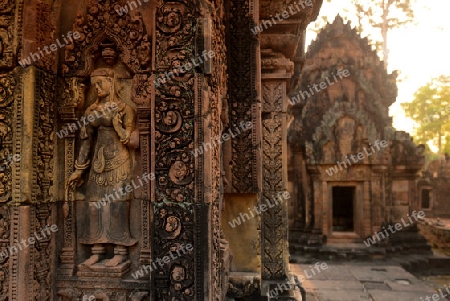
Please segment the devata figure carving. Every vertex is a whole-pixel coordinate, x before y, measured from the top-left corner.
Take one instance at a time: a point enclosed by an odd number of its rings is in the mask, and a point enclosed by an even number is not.
[[[86,185],[85,199],[89,204],[84,227],[85,231],[79,237],[81,244],[93,245],[92,256],[82,263],[78,268],[82,269],[98,267],[109,268],[118,266],[127,261],[127,247],[136,244],[137,240],[132,238],[129,229],[129,201],[134,194],[126,186],[131,184],[132,168],[132,162],[130,148],[137,146],[133,142],[132,134],[135,126],[135,112],[133,108],[121,100],[118,94],[117,83],[112,69],[102,68],[94,71],[91,75],[91,82],[97,93],[97,100],[85,112],[84,116],[89,122],[81,128],[80,138],[82,142],[78,158],[75,162],[75,171],[68,179],[67,188],[78,188],[83,184],[82,173],[90,167],[89,175]],[[103,259],[106,253],[105,244],[114,244],[114,257],[103,263],[95,265]]]

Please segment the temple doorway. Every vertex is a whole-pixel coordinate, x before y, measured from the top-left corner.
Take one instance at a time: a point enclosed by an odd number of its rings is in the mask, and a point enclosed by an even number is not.
[[[333,219],[332,224],[333,232],[354,232],[354,211],[355,191],[355,187],[352,186],[348,187],[341,187],[337,186],[332,188],[332,198],[333,206],[332,204]]]

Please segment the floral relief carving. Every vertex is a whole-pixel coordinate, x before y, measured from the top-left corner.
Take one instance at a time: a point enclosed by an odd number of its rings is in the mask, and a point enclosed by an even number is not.
[[[108,38],[120,45],[119,49],[121,61],[136,73],[141,72],[150,68],[151,56],[151,40],[146,32],[141,13],[119,15],[116,10],[119,10],[121,3],[116,0],[100,0],[91,2],[86,9],[86,13],[79,11],[72,30],[80,32],[80,38],[75,40],[71,46],[66,48],[65,57],[65,63],[62,67],[63,73],[71,75],[78,70],[83,70],[82,73],[86,77],[92,61],[84,52],[88,51],[94,56],[93,60],[95,61],[95,50],[104,39]]]

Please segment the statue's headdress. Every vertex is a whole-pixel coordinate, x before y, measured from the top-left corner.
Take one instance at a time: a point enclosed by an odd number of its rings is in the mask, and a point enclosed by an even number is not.
[[[90,76],[93,77],[99,76],[106,77],[114,78],[114,71],[112,69],[104,68],[100,68],[93,71]]]

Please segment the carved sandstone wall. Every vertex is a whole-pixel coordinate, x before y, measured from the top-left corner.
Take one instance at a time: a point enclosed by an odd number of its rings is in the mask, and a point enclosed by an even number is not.
[[[185,300],[222,300],[227,288],[227,246],[220,236],[221,180],[220,147],[216,146],[208,153],[194,158],[192,151],[221,133],[222,129],[220,120],[226,87],[226,50],[224,45],[223,2],[173,2],[143,3],[140,7],[121,15],[116,10],[127,5],[127,1],[93,1],[1,1],[0,10],[2,15],[1,40],[2,129],[2,150],[5,156],[19,152],[21,160],[3,171],[1,252],[17,240],[26,239],[45,225],[57,224],[59,231],[47,240],[41,240],[29,248],[1,260],[2,278],[1,300],[72,300],[92,295],[101,300],[145,300],[181,298]],[[89,255],[89,250],[78,241],[80,232],[86,226],[79,222],[84,208],[74,193],[65,194],[65,183],[72,172],[80,144],[78,133],[74,131],[60,137],[56,135],[70,123],[76,123],[85,110],[95,99],[89,76],[96,69],[109,66],[114,70],[137,115],[136,125],[139,131],[139,148],[133,153],[134,177],[148,173],[155,173],[155,180],[135,191],[131,204],[131,233],[139,242],[130,249],[130,273],[155,258],[164,257],[175,245],[191,243],[194,247],[192,252],[136,281],[132,281],[130,274],[120,277],[92,274],[89,280],[80,276],[77,265]],[[215,54],[207,62],[173,77],[156,88],[154,80],[177,67],[202,57],[205,51]],[[80,37],[57,51],[48,51],[51,45],[68,37],[68,31],[80,33]],[[168,221],[175,221],[173,228],[165,227]],[[112,48],[117,56],[107,58]],[[30,64],[23,64],[28,57]]]
[[[227,290],[232,296],[265,295],[270,285],[285,280],[288,273],[287,210],[285,205],[267,211],[244,235],[224,231],[222,213],[228,217],[243,204],[253,206],[286,190],[286,155],[287,97],[295,61],[297,73],[302,63],[303,33],[307,24],[317,16],[322,0],[312,1],[311,8],[296,14],[289,22],[275,26],[260,34],[253,34],[249,29],[274,13],[281,13],[294,3],[236,0],[222,1],[62,0],[0,0],[0,153],[4,156],[19,154],[21,159],[1,171],[0,208],[0,252],[10,251],[11,247],[51,225],[57,227],[56,231],[20,250],[0,259],[0,300],[77,300],[92,296],[99,300],[224,300]],[[127,224],[133,244],[119,241],[89,245],[82,242],[82,232],[96,228],[92,194],[91,168],[101,173],[119,170],[119,156],[113,152],[126,143],[133,169],[117,183],[124,184],[150,174],[150,181],[134,188],[127,199],[130,215],[112,211],[104,214]],[[119,113],[98,126],[88,135],[81,124],[83,114],[106,98],[115,96],[121,100],[136,120],[131,126]],[[252,253],[240,254],[234,264],[236,274],[248,268],[242,263],[256,257],[249,266],[250,277],[229,274],[232,248],[240,243],[242,237],[254,239]],[[181,245],[193,245],[192,250],[137,277],[131,276],[134,272],[172,254]],[[115,76],[103,76],[101,81],[111,79],[113,93],[103,97],[92,80],[101,68]],[[252,124],[251,129],[221,144],[215,142],[224,132],[242,124]],[[118,265],[108,267],[103,260],[83,266],[95,251],[109,259],[124,256]],[[78,178],[80,186],[67,189],[68,180],[80,170],[87,170]],[[89,135],[93,150],[84,153],[82,146]],[[115,141],[100,151],[94,148],[110,138]],[[112,206],[108,204],[98,211],[107,212]]]

